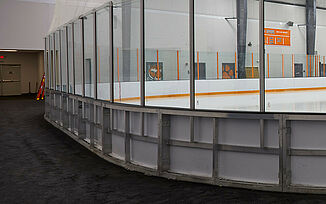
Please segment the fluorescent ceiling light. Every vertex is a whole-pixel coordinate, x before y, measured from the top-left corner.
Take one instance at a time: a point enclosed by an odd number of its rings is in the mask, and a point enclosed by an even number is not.
[[[8,50],[0,49],[0,52],[18,52],[18,50]]]

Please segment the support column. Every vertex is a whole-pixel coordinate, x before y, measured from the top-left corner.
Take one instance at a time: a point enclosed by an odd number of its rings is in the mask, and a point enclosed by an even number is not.
[[[159,140],[158,147],[158,159],[157,163],[158,169],[159,174],[160,174],[170,169],[170,149],[169,145],[170,135],[170,116],[168,115],[163,115],[162,113],[158,113],[158,122],[159,120],[158,127],[158,136]]]
[[[129,111],[124,111],[124,130],[125,128],[124,132],[125,146],[125,163],[130,163],[131,157],[131,153],[130,149],[131,145],[130,146],[131,141],[130,132],[130,122]]]
[[[316,0],[306,0],[306,45],[307,55],[314,55],[315,53],[315,45],[316,27]]]
[[[213,118],[213,169],[212,176],[215,183],[217,184],[219,179],[218,166],[219,168],[218,159],[218,132],[219,130],[218,125],[219,119],[217,118]]]
[[[86,130],[85,113],[85,103],[81,101],[77,101],[78,109],[77,118],[78,116],[78,135],[79,139],[85,139],[86,137]]]
[[[238,65],[237,63],[238,69],[238,73],[234,74],[238,74],[238,78],[246,78],[245,66],[246,54],[246,50],[247,42],[246,44],[247,28],[247,0],[237,0],[236,6],[237,18],[237,55]]]
[[[111,121],[111,110],[106,108],[102,107],[102,150],[103,154],[108,154],[112,153],[112,136]]]

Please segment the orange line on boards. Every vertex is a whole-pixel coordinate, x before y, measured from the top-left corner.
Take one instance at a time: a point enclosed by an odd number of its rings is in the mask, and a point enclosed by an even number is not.
[[[180,78],[179,64],[179,50],[177,50],[177,80],[181,79]]]
[[[160,73],[159,60],[159,52],[157,49],[157,73],[158,77],[157,75],[158,80],[160,80]]]
[[[118,81],[120,81],[120,77],[119,68],[119,48],[117,48],[117,69]]]
[[[197,50],[197,80],[199,80],[199,53]]]
[[[235,75],[236,80],[238,78],[237,71],[237,54],[235,51],[235,74],[234,72]]]
[[[268,79],[270,76],[270,69],[269,58],[269,54],[267,54],[267,58],[268,70]]]
[[[217,51],[217,79],[219,79],[219,54]]]
[[[252,54],[252,78],[254,78],[254,71],[253,58],[253,52]]]
[[[251,90],[247,91],[234,91],[218,92],[200,93],[196,93],[195,96],[214,96],[221,95],[240,95],[255,94],[259,93],[259,90]],[[299,88],[279,89],[272,89],[264,91],[267,93],[275,93],[292,92],[309,91],[313,91],[326,90],[326,87],[312,87],[310,88]],[[154,99],[171,98],[188,97],[191,95],[189,94],[170,94],[166,95],[160,95],[150,96],[146,96],[145,99]],[[125,98],[121,99],[121,101],[126,101],[138,100],[141,98],[139,97],[132,97],[128,98]],[[116,99],[114,100],[116,101],[120,101],[120,100]]]
[[[138,47],[136,53],[137,51],[137,81],[139,81],[139,50]]]

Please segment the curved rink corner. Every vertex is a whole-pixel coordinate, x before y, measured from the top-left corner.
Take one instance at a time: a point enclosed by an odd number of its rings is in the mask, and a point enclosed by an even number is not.
[[[20,97],[0,97],[0,128],[1,132],[0,142],[1,146],[0,151],[0,175],[0,203],[88,203],[177,203],[287,203],[322,203],[326,202],[326,196],[320,195],[277,193],[230,188],[176,181],[155,177],[146,176],[140,173],[128,171],[105,161],[81,146],[69,137],[48,123],[43,119],[44,111],[44,102],[36,102],[33,97],[24,96]]]

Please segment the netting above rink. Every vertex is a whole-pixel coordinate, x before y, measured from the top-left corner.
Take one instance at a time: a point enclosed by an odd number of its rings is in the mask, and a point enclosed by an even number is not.
[[[49,34],[50,33],[54,31],[60,26],[70,21],[71,20],[76,18],[85,13],[110,1],[110,0],[56,0],[55,10],[54,13],[51,25],[49,30]],[[112,0],[115,4],[121,4],[125,2],[132,1],[130,0]]]

